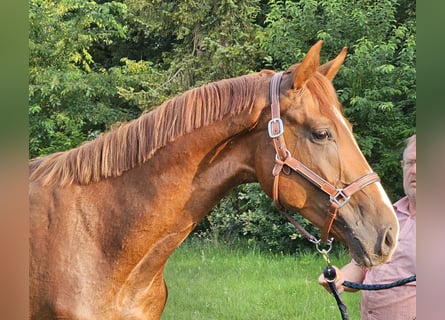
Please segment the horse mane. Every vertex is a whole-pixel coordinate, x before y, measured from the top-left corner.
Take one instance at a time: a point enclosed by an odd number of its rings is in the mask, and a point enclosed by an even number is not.
[[[229,116],[235,115],[243,111],[251,112],[254,104],[256,86],[255,75],[246,75],[240,77],[222,80],[189,90],[182,94],[165,102],[150,112],[144,113],[138,118],[99,135],[96,139],[85,143],[76,148],[67,151],[55,153],[44,157],[31,160],[29,167],[31,181],[41,179],[44,184],[58,184],[63,186],[75,183],[80,184],[87,184],[98,181],[104,178],[120,176],[124,172],[140,165],[152,157],[156,151],[181,136]]]

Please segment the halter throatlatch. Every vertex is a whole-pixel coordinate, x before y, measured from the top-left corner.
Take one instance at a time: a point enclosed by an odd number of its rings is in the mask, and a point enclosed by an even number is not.
[[[285,143],[283,135],[284,131],[284,126],[280,116],[280,105],[279,100],[282,71],[273,75],[270,84],[271,112],[271,119],[268,124],[268,131],[269,135],[273,140],[276,152],[276,162],[273,171],[274,178],[273,195],[273,199],[275,204],[280,211],[309,241],[318,244],[320,241],[310,234],[293,219],[279,202],[279,177],[284,168],[288,167],[301,175],[328,195],[331,203],[322,230],[321,241],[329,244],[333,241],[329,236],[330,230],[340,208],[347,204],[354,193],[361,190],[372,183],[381,181],[376,173],[371,172],[353,182],[344,188],[337,188],[321,177],[292,156]]]

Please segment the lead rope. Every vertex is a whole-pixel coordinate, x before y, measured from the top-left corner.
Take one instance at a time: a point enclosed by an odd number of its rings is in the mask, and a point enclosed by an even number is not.
[[[383,284],[365,284],[347,281],[343,281],[343,286],[344,286],[355,289],[362,290],[380,290],[392,288],[398,286],[399,286],[412,282],[416,281],[416,275],[413,275],[406,278],[389,283]]]
[[[323,270],[323,274],[336,301],[342,317],[342,320],[349,320],[349,316],[347,312],[347,308],[342,300],[335,284],[335,280],[337,275],[335,269],[332,265],[328,256],[328,253],[331,249],[331,245],[329,245],[328,249],[320,249],[317,243],[317,249],[322,255],[327,265]],[[347,281],[345,281],[341,284],[344,286],[360,290],[380,290],[387,289],[406,284],[410,282],[416,281],[416,275],[414,275],[404,279],[398,280],[390,283],[384,284],[365,284]]]
[[[332,246],[329,246],[328,250],[324,249],[319,249],[317,244],[317,249],[322,255],[327,265],[323,270],[323,274],[327,283],[328,283],[330,289],[337,303],[337,305],[341,314],[342,320],[349,320],[349,317],[346,306],[343,302],[339,294],[335,284],[336,274],[336,270],[332,265],[328,256],[328,252],[329,252]]]

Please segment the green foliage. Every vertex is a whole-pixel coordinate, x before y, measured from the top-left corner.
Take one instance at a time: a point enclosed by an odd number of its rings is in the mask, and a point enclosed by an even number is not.
[[[416,131],[416,23],[415,4],[407,0],[358,1],[336,0],[240,0],[208,1],[186,0],[176,2],[155,0],[90,1],[72,0],[31,0],[29,7],[29,144],[30,158],[72,148],[108,129],[115,123],[132,119],[170,97],[201,84],[269,68],[282,70],[302,59],[309,48],[319,39],[323,39],[322,62],[335,57],[344,45],[349,48],[345,63],[334,81],[346,115],[351,122],[359,144],[372,167],[380,176],[384,186],[393,202],[403,195],[401,170],[399,166],[404,139]],[[277,251],[292,251],[308,244],[274,208],[257,184],[238,187],[218,205],[196,230],[199,235],[218,240],[242,236],[258,246]],[[316,233],[304,218],[299,223]]]
[[[125,6],[121,3],[113,1],[101,4],[79,0],[62,0],[58,1],[40,0],[31,0],[29,9],[30,37],[29,41],[30,49],[30,68],[41,66],[63,67],[69,64],[73,64],[86,71],[91,71],[94,63],[90,50],[94,44],[99,44],[111,45],[116,38],[125,37],[126,30],[121,19],[125,12]]]
[[[217,205],[203,222],[194,231],[195,236],[209,240],[215,243],[222,242],[226,243],[235,238],[247,238],[249,244],[262,250],[267,251],[290,253],[300,250],[305,250],[315,246],[305,238],[289,223],[285,217],[280,214],[269,197],[264,194],[257,183],[241,186],[236,188]],[[314,235],[320,234],[319,232],[309,221],[298,215],[293,215],[295,220],[308,231]]]
[[[397,35],[401,28],[395,30],[394,41],[390,43],[376,44],[364,39],[359,39],[354,48],[354,55],[350,56],[350,61],[344,68],[341,80],[354,85],[343,87],[342,93],[344,101],[346,115],[354,126],[355,132],[361,148],[373,168],[381,177],[385,188],[394,202],[403,195],[402,180],[402,173],[399,164],[402,154],[404,139],[415,132],[416,117],[415,64],[415,45],[414,36],[402,32],[401,36],[406,38],[398,42]],[[359,80],[356,75],[358,71],[368,76]]]
[[[144,28],[144,38],[153,41],[160,50],[155,55],[163,57],[159,60],[166,72],[170,74],[169,85],[175,88],[176,93],[201,84],[248,73],[261,68],[263,54],[260,49],[257,37],[261,32],[261,26],[255,23],[261,8],[258,0],[242,0],[238,1],[226,0],[217,2],[207,1],[188,0],[175,2],[127,0],[126,2],[133,13],[138,16],[138,20]]]
[[[115,37],[124,37],[125,29],[114,16],[123,13],[124,7],[118,3],[99,5],[93,2],[75,1],[59,1],[31,0],[29,16],[30,26],[30,36],[29,43],[30,51],[29,82],[30,156],[34,157],[74,147],[105,129],[105,124],[125,118],[117,103],[112,84],[106,70],[102,70],[95,65],[89,50],[97,42],[111,43]],[[116,108],[109,108],[114,104]]]

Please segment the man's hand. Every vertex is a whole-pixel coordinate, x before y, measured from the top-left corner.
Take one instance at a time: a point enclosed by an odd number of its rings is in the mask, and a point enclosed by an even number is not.
[[[345,281],[344,276],[341,270],[337,267],[335,266],[330,267],[335,269],[336,276],[334,280],[332,281],[334,282],[338,292],[340,295],[344,290],[344,286],[341,284]],[[324,287],[329,293],[332,293],[328,283],[329,280],[327,279],[323,273],[319,276],[318,281],[318,283]]]

